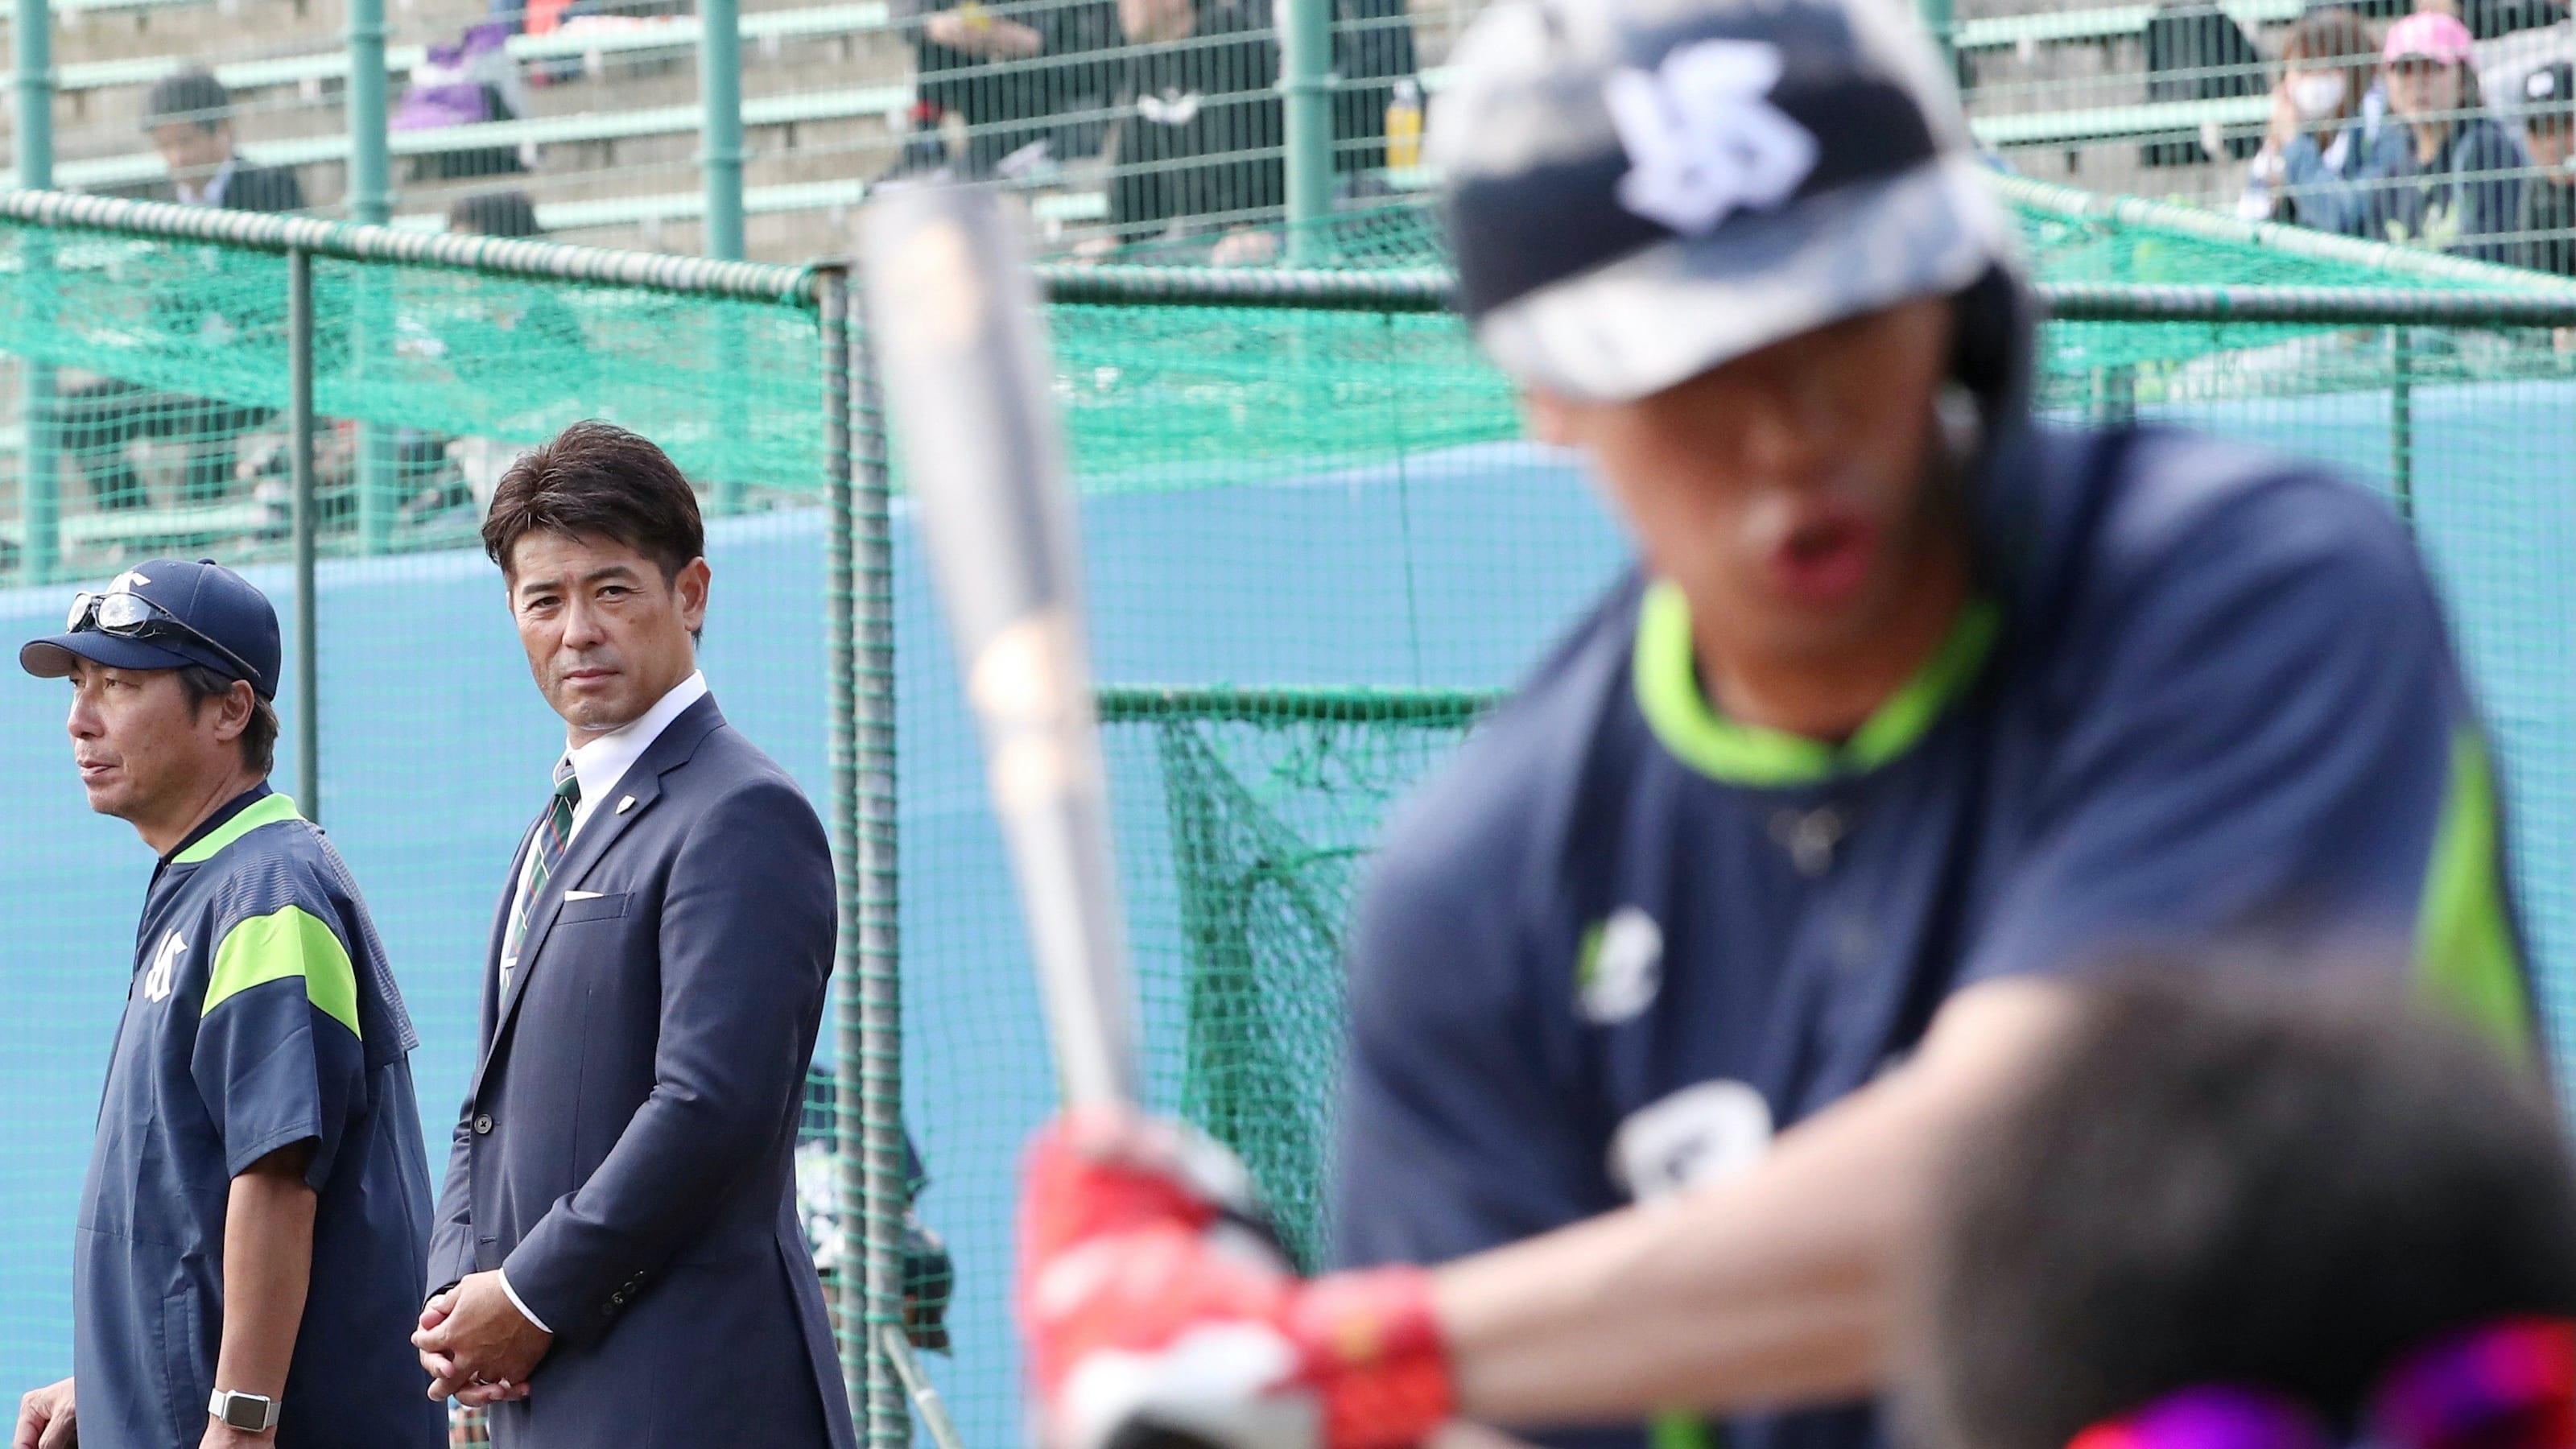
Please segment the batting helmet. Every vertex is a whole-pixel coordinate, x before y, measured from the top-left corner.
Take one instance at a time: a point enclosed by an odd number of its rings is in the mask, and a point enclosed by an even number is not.
[[[2013,227],[1983,180],[1955,94],[1917,23],[1888,0],[1511,0],[1488,11],[1462,40],[1431,124],[1430,156],[1446,177],[1445,206],[1464,310],[1492,358],[1518,381],[1577,399],[1621,402],[1654,393],[1777,340],[1918,297],[1962,297],[1961,374],[1989,417],[2014,390],[2029,344],[2029,311],[2015,277]]]

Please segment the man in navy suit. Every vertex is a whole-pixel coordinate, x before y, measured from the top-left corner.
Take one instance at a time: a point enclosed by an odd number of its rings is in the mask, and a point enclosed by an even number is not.
[[[478,1065],[460,1114],[433,1235],[418,1346],[436,1397],[491,1404],[494,1444],[549,1449],[759,1444],[787,1449],[856,1449],[818,1278],[796,1211],[793,1157],[801,1091],[823,1010],[835,936],[835,883],[824,830],[786,772],[726,724],[694,663],[711,581],[698,509],[688,483],[655,444],[616,427],[587,421],[520,459],[498,484],[484,531],[537,685],[567,724],[567,743],[503,891],[487,961]]]

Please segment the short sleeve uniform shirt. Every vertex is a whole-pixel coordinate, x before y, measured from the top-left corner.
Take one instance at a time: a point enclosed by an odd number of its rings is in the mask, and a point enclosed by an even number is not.
[[[1845,742],[1822,743],[1728,721],[1707,703],[1679,591],[1640,577],[1618,587],[1396,823],[1366,892],[1351,942],[1350,1033],[1333,1220],[1342,1262],[1443,1261],[1707,1181],[1757,1159],[1773,1136],[1863,1085],[1911,1049],[1947,994],[1992,976],[2082,971],[2128,952],[2207,944],[2307,952],[2403,974],[2527,1051],[2531,1024],[2504,878],[2494,779],[2430,586],[2402,526],[2380,500],[2300,464],[2175,433],[2027,436],[1973,486],[1980,593],[1921,671]],[[1874,1414],[1857,1406],[1733,1421],[1733,1449],[1859,1449],[1878,1440]],[[1634,1446],[1644,1427],[1549,1436],[1556,1445]],[[1704,1425],[1663,1426],[1695,1443]]]
[[[307,1180],[318,1194],[310,1284],[282,1406],[279,1446],[407,1449],[444,1443],[445,1423],[409,1342],[425,1258],[430,1200],[423,1137],[407,1059],[416,1040],[358,890],[336,851],[284,798],[261,787],[238,798],[156,870],[142,920],[126,1010],[118,1029],[80,1209],[75,1265],[75,1365],[82,1443],[92,1449],[192,1448],[204,1434],[220,1339],[224,1224],[231,1178],[279,1148],[310,1144]]]

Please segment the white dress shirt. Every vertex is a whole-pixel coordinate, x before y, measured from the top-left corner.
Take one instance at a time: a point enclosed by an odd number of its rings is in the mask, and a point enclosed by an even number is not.
[[[180,203],[187,205],[220,207],[237,165],[237,158],[227,157],[220,167],[201,185],[194,186],[184,181],[173,182]]]
[[[566,843],[566,852],[590,816],[673,719],[710,692],[701,672],[693,672],[635,721],[566,751],[581,789]],[[521,864],[507,921],[516,921],[526,902],[538,853],[531,847]],[[515,955],[505,955],[501,966],[504,991],[517,963]]]
[[[598,806],[609,797],[635,763],[677,716],[710,693],[702,672],[693,672],[635,721],[566,751],[581,789],[566,843],[566,851]],[[519,872],[508,919],[514,922],[525,905],[537,855],[533,841]],[[511,1303],[530,1323],[547,1332],[552,1332],[515,1293],[503,1272],[499,1284]],[[504,994],[517,964],[516,955],[504,955],[501,978]]]

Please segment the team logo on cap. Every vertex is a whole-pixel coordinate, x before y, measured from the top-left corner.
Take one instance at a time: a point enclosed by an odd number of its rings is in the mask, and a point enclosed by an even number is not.
[[[1624,207],[1685,235],[1704,235],[1737,209],[1768,210],[1789,198],[1815,167],[1820,148],[1814,136],[1767,99],[1785,66],[1777,46],[1761,41],[1714,38],[1672,50],[1654,73],[1631,67],[1614,72],[1605,83],[1604,100],[1632,168],[1618,182],[1617,196]]]

